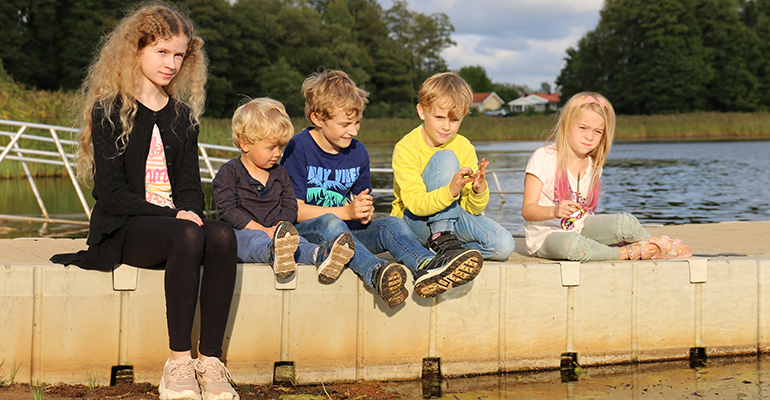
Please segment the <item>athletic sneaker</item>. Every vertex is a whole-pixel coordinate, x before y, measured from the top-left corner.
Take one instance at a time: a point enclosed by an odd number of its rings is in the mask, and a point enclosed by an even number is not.
[[[405,267],[397,263],[387,262],[383,262],[376,266],[372,274],[375,291],[382,297],[390,308],[394,308],[403,302],[408,296],[408,291],[405,289],[406,277]]]
[[[160,382],[159,391],[161,400],[174,400],[178,399],[193,400],[201,400],[200,390],[196,376],[197,360],[193,360],[190,356],[184,356],[176,360],[167,360],[163,369],[163,375]]]
[[[295,272],[296,266],[294,256],[299,244],[299,236],[295,227],[289,222],[283,221],[277,226],[272,240],[269,246],[270,255],[269,257],[276,277],[280,279],[285,279],[290,277]]]
[[[334,282],[339,276],[344,266],[348,263],[355,253],[355,240],[350,232],[342,232],[331,241],[326,242],[320,245],[316,253],[316,265],[319,281],[326,283]]]
[[[210,357],[203,361],[198,360],[197,378],[200,385],[203,400],[240,400],[239,394],[236,392],[231,384],[231,377],[230,373],[222,362],[217,357]]]
[[[424,298],[432,298],[450,289],[471,282],[479,273],[483,264],[483,257],[479,251],[463,248],[460,242],[452,232],[443,232],[435,238],[429,239],[429,247],[438,253],[423,269],[419,270],[415,277],[415,293]]]

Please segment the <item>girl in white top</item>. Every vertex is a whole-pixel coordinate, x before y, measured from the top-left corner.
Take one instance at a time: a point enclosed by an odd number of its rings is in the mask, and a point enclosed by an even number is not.
[[[627,213],[595,215],[600,191],[600,176],[611,146],[615,128],[615,115],[613,107],[605,97],[595,93],[583,92],[572,97],[559,112],[557,124],[553,129],[547,145],[535,151],[527,163],[522,215],[525,220],[526,245],[530,254],[543,258],[579,261],[624,260],[688,257],[692,255],[690,249],[679,241],[667,237],[651,238],[636,218]]]

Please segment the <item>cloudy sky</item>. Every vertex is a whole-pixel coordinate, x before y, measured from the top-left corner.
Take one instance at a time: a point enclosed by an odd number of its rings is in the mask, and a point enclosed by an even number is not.
[[[599,12],[605,0],[408,0],[409,9],[430,15],[439,11],[447,14],[456,31],[452,37],[457,44],[441,53],[451,69],[458,69],[464,66],[482,65],[493,82],[501,83],[505,82],[528,86],[538,90],[543,82],[548,82],[552,87],[563,66],[563,61],[568,47],[576,47],[578,41],[586,32],[595,28],[599,20]],[[392,0],[378,0],[385,10],[392,6]]]

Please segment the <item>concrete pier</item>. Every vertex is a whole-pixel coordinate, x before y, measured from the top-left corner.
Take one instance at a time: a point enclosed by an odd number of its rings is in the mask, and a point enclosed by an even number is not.
[[[479,276],[471,283],[429,300],[411,294],[404,304],[392,310],[366,288],[353,272],[346,270],[337,282],[327,285],[318,282],[313,267],[301,265],[293,278],[277,283],[268,265],[239,264],[237,283],[225,341],[224,358],[236,382],[258,384],[273,382],[276,373],[299,384],[354,380],[420,379],[425,359],[439,360],[442,375],[456,375],[559,368],[563,353],[576,353],[582,366],[689,358],[692,348],[704,348],[709,356],[758,353],[770,350],[770,221],[676,226],[646,227],[654,237],[664,234],[681,239],[692,248],[696,256],[685,260],[561,263],[515,254],[506,262],[486,262]],[[49,263],[51,254],[85,249],[84,239],[0,239],[0,362],[0,375],[20,364],[17,381],[85,383],[94,378],[107,382],[114,366],[131,366],[135,380],[158,383],[163,363],[168,356],[162,271],[121,266],[110,274]],[[517,239],[517,250],[523,251],[523,239]]]

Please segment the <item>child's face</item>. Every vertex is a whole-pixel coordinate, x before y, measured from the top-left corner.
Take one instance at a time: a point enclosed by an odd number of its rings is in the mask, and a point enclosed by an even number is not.
[[[419,103],[417,106],[418,115],[425,122],[422,131],[422,135],[425,142],[431,147],[438,147],[444,144],[454,137],[460,126],[463,118],[449,118],[449,107],[442,107],[440,102],[435,102],[430,109],[422,107]]]
[[[321,141],[318,145],[325,151],[333,153],[338,153],[341,149],[349,147],[354,137],[356,137],[360,128],[361,115],[348,115],[342,108],[338,108],[336,115],[332,118],[324,121],[320,120],[314,113],[312,121],[315,125],[317,130],[322,134],[317,138]]]
[[[590,153],[599,146],[605,131],[605,123],[603,117],[593,110],[586,110],[583,114],[576,122],[576,123],[567,133],[567,138],[569,147],[574,155],[581,159],[586,157]]]
[[[268,138],[266,138],[251,144],[241,143],[242,156],[241,158],[244,163],[255,167],[264,170],[269,169],[275,165],[282,155],[283,147],[281,144],[275,142]]]
[[[189,40],[186,35],[180,34],[173,37],[169,40],[159,40],[154,44],[146,46],[138,52],[138,57],[140,61],[141,72],[146,79],[145,83],[150,83],[160,90],[164,87],[168,85],[181,68],[186,52]]]

